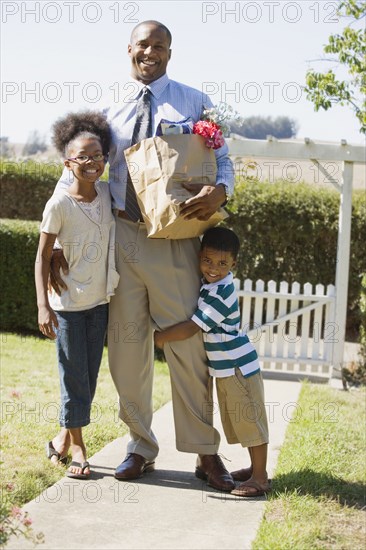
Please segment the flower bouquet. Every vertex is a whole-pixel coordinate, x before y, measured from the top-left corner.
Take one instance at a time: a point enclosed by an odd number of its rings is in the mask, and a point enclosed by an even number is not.
[[[228,134],[230,128],[227,123],[232,118],[240,122],[241,118],[240,115],[230,106],[223,102],[220,102],[217,106],[204,110],[201,119],[193,125],[193,133],[204,137],[206,147],[217,149],[224,145],[224,135]]]

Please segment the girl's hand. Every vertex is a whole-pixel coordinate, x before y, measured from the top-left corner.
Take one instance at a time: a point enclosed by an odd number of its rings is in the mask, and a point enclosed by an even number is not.
[[[51,339],[56,339],[56,334],[53,327],[58,328],[58,323],[57,318],[53,310],[50,307],[45,306],[39,307],[38,318],[38,322],[40,331],[47,337]]]

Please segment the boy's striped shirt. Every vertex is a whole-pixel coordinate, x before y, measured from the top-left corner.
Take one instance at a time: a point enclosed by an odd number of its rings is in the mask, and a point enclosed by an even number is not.
[[[234,375],[235,368],[239,368],[244,376],[250,376],[260,370],[257,354],[247,335],[240,331],[240,315],[238,301],[231,272],[225,278],[215,283],[202,285],[197,309],[191,319],[202,329],[204,345],[208,359],[210,376],[225,377]]]

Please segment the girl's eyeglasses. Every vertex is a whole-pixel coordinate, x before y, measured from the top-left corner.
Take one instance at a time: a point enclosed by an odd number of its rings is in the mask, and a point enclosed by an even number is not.
[[[66,159],[69,161],[73,161],[77,162],[81,164],[85,163],[89,160],[91,160],[95,162],[107,161],[109,155],[97,154],[92,156],[84,155],[80,155],[76,157]]]

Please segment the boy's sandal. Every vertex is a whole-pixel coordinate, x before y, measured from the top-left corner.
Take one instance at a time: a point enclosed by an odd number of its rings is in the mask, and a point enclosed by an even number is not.
[[[55,449],[51,440],[47,443],[46,444],[46,455],[49,460],[55,455],[58,461],[58,462],[64,465],[66,465],[67,461],[67,456],[63,457],[62,457],[60,453]]]
[[[84,471],[90,467],[90,465],[88,461],[86,461],[82,463],[74,461],[72,461],[69,467],[69,468],[73,466],[76,467],[81,468],[81,472],[80,474],[76,474],[67,470],[66,475],[67,477],[77,479],[87,479],[90,477],[90,473],[85,475]]]
[[[234,481],[238,481],[243,482],[248,481],[252,476],[252,468],[248,467],[250,468],[245,468],[231,472],[230,473]],[[272,481],[273,480],[269,479],[268,480],[269,485],[271,485]]]
[[[243,482],[249,480],[252,476],[252,469],[253,468],[249,467],[245,468],[231,472],[230,472],[232,477],[235,481],[239,481]]]
[[[232,495],[249,498],[254,498],[262,496],[269,494],[272,490],[271,483],[268,479],[268,487],[266,488],[261,487],[257,482],[253,481],[248,481],[243,483],[233,490],[231,492]]]

